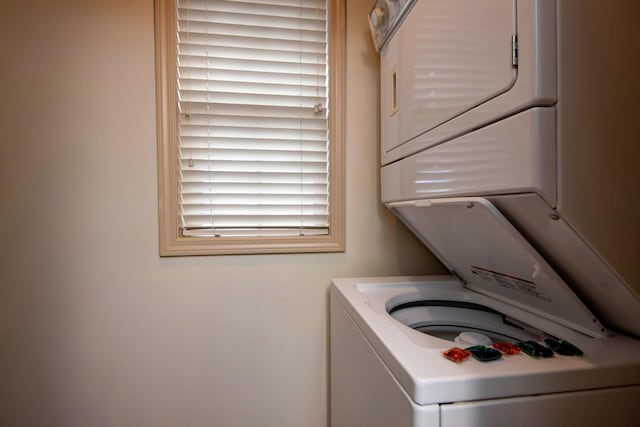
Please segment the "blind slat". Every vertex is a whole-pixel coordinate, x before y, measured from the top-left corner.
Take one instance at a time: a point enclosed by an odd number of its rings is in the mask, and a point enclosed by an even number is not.
[[[206,80],[180,79],[179,82],[180,89],[184,91],[186,95],[201,99],[202,97],[215,92],[222,93],[234,93],[251,95],[258,94],[263,96],[284,97],[304,97],[310,99],[323,100],[326,88],[319,85],[307,85],[291,83],[287,85],[283,84],[272,84],[260,82],[239,82],[221,81],[216,79]],[[240,84],[243,89],[237,89]]]
[[[296,37],[291,37],[294,33],[297,37],[298,30],[291,30],[283,31],[278,35],[266,34],[247,31],[247,34],[241,34],[238,30],[232,35],[225,33],[217,26],[202,28],[203,32],[196,32],[191,27],[188,32],[183,30],[178,32],[179,42],[179,54],[206,56],[206,52],[213,52],[217,49],[226,51],[238,48],[240,52],[250,49],[268,51],[272,53],[280,52],[314,56],[317,61],[324,61],[327,57],[322,53],[326,51],[327,40],[322,37],[322,33],[309,33],[306,40]]]
[[[195,175],[203,175],[209,172],[243,172],[247,173],[260,172],[275,172],[297,174],[301,175],[300,182],[302,182],[302,174],[312,172],[321,173],[326,171],[326,167],[325,162],[252,162],[248,161],[240,162],[225,162],[221,161],[213,162],[194,160],[193,167],[188,167],[189,160],[181,161],[181,171],[185,180]],[[205,176],[200,179],[210,179]]]
[[[322,11],[318,11],[317,15],[310,13],[304,13],[303,9],[283,9],[269,8],[266,4],[261,13],[257,13],[256,7],[253,11],[247,9],[244,11],[218,11],[215,9],[204,10],[200,9],[178,8],[178,29],[185,30],[192,26],[199,24],[222,24],[246,26],[250,26],[262,29],[266,34],[273,29],[283,29],[297,28],[304,30],[319,31],[319,29],[325,26],[325,19],[326,14]],[[298,11],[298,17],[294,14]]]
[[[187,102],[220,102],[237,105],[282,107],[289,108],[295,107],[313,108],[318,99],[317,97],[305,96],[270,95],[268,94],[254,94],[241,88],[234,92],[217,92],[195,91],[183,90],[180,94],[180,101]]]
[[[219,227],[214,230],[210,229],[212,228],[183,230],[183,236],[188,237],[222,237],[226,236],[233,237],[251,237],[262,236],[260,237],[276,236],[280,237],[285,236],[297,236],[302,235],[306,236],[323,235],[329,234],[326,227],[317,227],[319,228],[308,227],[301,229],[297,227],[287,228],[251,228],[247,229],[235,228],[221,228]]]
[[[244,48],[239,48],[219,46],[212,46],[207,49],[202,49],[198,46],[181,46],[179,50],[180,55],[186,57],[190,60],[211,61],[215,61],[221,59],[243,61],[260,61],[269,64],[273,63],[275,67],[281,64],[289,64],[316,65],[325,63],[317,54],[305,52],[295,53],[297,52],[268,49]],[[184,61],[179,61],[182,66]]]
[[[327,185],[323,183],[317,184],[289,183],[280,183],[276,184],[270,183],[264,185],[253,183],[223,183],[207,182],[206,185],[201,185],[201,188],[206,188],[210,194],[243,194],[249,196],[246,200],[247,204],[251,203],[250,196],[256,194],[284,194],[288,195],[323,194],[327,193]]]
[[[236,148],[239,142],[244,149],[256,149],[260,150],[271,149],[295,150],[300,146],[300,142],[295,140],[256,138],[250,139],[244,137],[241,141],[231,138],[217,138],[202,136],[204,137],[195,136],[191,137],[183,136],[181,139],[181,145],[184,151],[201,148],[212,149],[223,149]],[[326,141],[317,141],[307,140],[302,142],[305,151],[319,151],[326,152]]]
[[[228,58],[220,57],[212,58],[204,56],[194,56],[178,55],[178,64],[179,68],[194,68],[214,71],[218,69],[222,69],[234,71],[251,71],[268,73],[273,72],[308,75],[317,75],[319,68],[316,63],[279,62],[271,61],[262,61],[251,58],[242,59],[238,58]]]
[[[282,162],[309,163],[326,162],[326,153],[316,151],[292,150],[268,150],[246,149],[239,148],[237,149],[217,149],[213,150],[201,149],[190,149],[182,152],[180,158],[187,159],[213,161],[225,161],[244,162],[248,161],[263,162]]]
[[[231,205],[244,205],[251,204],[274,205],[294,205],[298,206],[303,205],[326,205],[327,194],[323,194],[307,195],[301,200],[299,195],[275,194],[252,194],[252,201],[248,202],[245,195],[237,194],[217,194],[213,195],[205,193],[191,193],[187,192],[183,194],[183,204],[201,204],[222,205],[226,204]]]
[[[294,215],[232,215],[228,216],[222,215],[194,215],[186,216],[184,220],[188,220],[192,228],[201,228],[208,227],[212,228],[219,227],[244,227],[246,228],[251,227],[257,229],[261,227],[282,227],[301,228],[299,224],[301,220],[304,220],[306,225],[310,227],[321,227],[326,226],[328,215],[302,215],[296,214]]]
[[[291,7],[304,9],[326,9],[326,2],[323,0],[306,0],[302,2],[299,0],[271,0],[267,1],[257,0],[234,0],[233,4],[241,4],[253,6],[267,4],[271,7]],[[231,2],[228,0],[179,0],[179,7],[190,7],[196,9],[211,9]]]

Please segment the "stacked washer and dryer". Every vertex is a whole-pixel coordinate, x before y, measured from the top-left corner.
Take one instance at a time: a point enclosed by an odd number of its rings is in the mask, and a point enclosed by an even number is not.
[[[640,63],[635,54],[640,32],[634,20],[640,13],[640,3],[629,0],[602,3],[595,0],[378,0],[369,17],[374,43],[381,56],[381,192],[383,201],[451,271],[451,276],[397,277],[334,279],[331,290],[331,419],[333,427],[368,426],[416,427],[501,426],[565,426],[640,425],[640,250],[640,172],[636,104],[640,96]]]

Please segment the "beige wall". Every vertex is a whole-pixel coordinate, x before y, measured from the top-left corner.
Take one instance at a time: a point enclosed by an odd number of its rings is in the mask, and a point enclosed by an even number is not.
[[[442,272],[441,267],[378,202],[377,56],[371,47],[366,20],[370,0],[350,0],[348,6],[347,170],[347,252],[333,254],[201,257],[164,259],[158,258],[157,225],[153,34],[153,0],[7,0],[0,15],[0,95],[0,426],[239,426],[312,427],[327,425],[327,290],[331,277]]]

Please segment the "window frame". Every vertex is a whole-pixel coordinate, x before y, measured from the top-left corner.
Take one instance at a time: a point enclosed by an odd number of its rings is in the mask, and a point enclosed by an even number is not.
[[[155,12],[156,96],[157,114],[158,198],[159,220],[159,255],[165,256],[286,253],[343,252],[345,248],[345,209],[344,196],[345,192],[344,167],[344,110],[346,65],[345,48],[345,0],[327,0],[328,15],[329,138],[329,233],[325,235],[291,236],[219,237],[183,237],[180,232],[179,221],[179,175],[177,117],[177,88],[175,22],[175,0],[154,0]]]

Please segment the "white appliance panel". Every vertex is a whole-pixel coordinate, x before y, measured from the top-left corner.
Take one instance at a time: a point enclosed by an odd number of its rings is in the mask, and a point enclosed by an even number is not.
[[[509,425],[521,427],[555,427],[600,425],[605,426],[630,426],[638,424],[638,415],[630,409],[635,407],[640,400],[640,386],[578,392],[564,393],[553,395],[532,396],[513,398],[489,400],[477,402],[463,402],[441,405],[441,427],[479,427]]]
[[[412,230],[469,288],[591,336],[607,336],[604,327],[548,264],[492,204],[483,198],[454,198],[392,203],[388,205]]]
[[[431,404],[530,396],[640,385],[640,342],[622,335],[600,338],[592,338],[512,305],[464,288],[461,282],[444,277],[389,277],[334,279],[331,286],[331,293],[352,322],[343,323],[340,328],[357,328],[409,398],[417,405],[422,406]],[[504,357],[498,361],[485,363],[472,359],[457,364],[443,357],[442,351],[455,346],[454,342],[423,333],[404,325],[389,315],[388,311],[397,305],[414,301],[460,301],[486,306],[538,330],[569,341],[584,351],[584,356],[574,357],[557,355],[549,359],[534,359],[523,354],[512,357]],[[347,370],[344,381],[358,380],[358,375],[350,376]],[[337,348],[332,329],[332,351]],[[349,339],[341,341],[341,345],[350,346]],[[341,351],[342,355],[347,356],[349,352]],[[358,363],[356,358],[349,367]],[[340,337],[343,332],[335,331]]]
[[[487,199],[498,208],[518,230],[544,257],[563,278],[570,283],[572,289],[591,310],[598,315],[599,320],[609,327],[640,336],[640,298],[633,288],[628,286],[597,252],[584,240],[559,212],[550,207],[546,202],[533,192],[515,195],[491,196]]]
[[[515,0],[491,0],[480,2],[473,0],[432,0],[416,2],[394,37],[402,46],[398,56],[390,55],[382,57],[382,68],[387,73],[382,75],[382,93],[390,94],[389,103],[383,103],[383,118],[398,115],[400,134],[395,138],[384,139],[384,150],[389,151],[406,141],[445,122],[509,89],[515,81],[516,71],[512,64],[511,38],[515,33]],[[466,28],[464,32],[459,31],[460,27]]]
[[[556,103],[556,4],[554,0],[535,0],[518,3],[516,12],[513,1],[497,0],[488,2],[432,0],[419,0],[410,10],[398,31],[381,51],[381,160],[383,165],[397,160],[533,106],[548,106]],[[517,69],[512,66],[511,36],[517,32]],[[476,22],[475,16],[483,16],[486,3],[495,15]],[[439,9],[456,8],[462,5],[457,17]],[[445,21],[426,26],[422,20],[430,21],[432,15]],[[477,41],[462,35],[469,29],[479,36]],[[497,62],[484,64],[485,57]],[[466,88],[459,95],[457,88]]]
[[[380,426],[413,427],[440,426],[440,414],[439,405],[417,405],[410,399],[358,328],[354,327],[353,321],[333,293],[330,300],[332,349],[331,356],[331,425],[336,426],[365,427]],[[353,411],[354,406],[362,410]]]
[[[401,85],[398,75],[398,65],[400,61],[401,50],[399,47],[401,43],[400,37],[392,37],[387,43],[387,47],[380,52],[381,87],[380,94],[380,101],[381,117],[380,124],[382,151],[385,152],[385,145],[395,146],[399,145],[400,125],[398,110],[399,85]]]
[[[382,191],[381,200],[386,203],[402,200],[448,196],[507,194],[530,192],[538,193],[551,207],[556,205],[556,168],[548,166],[556,164],[555,125],[555,112],[553,108],[534,108],[480,129],[449,142],[442,144],[381,168]]]

